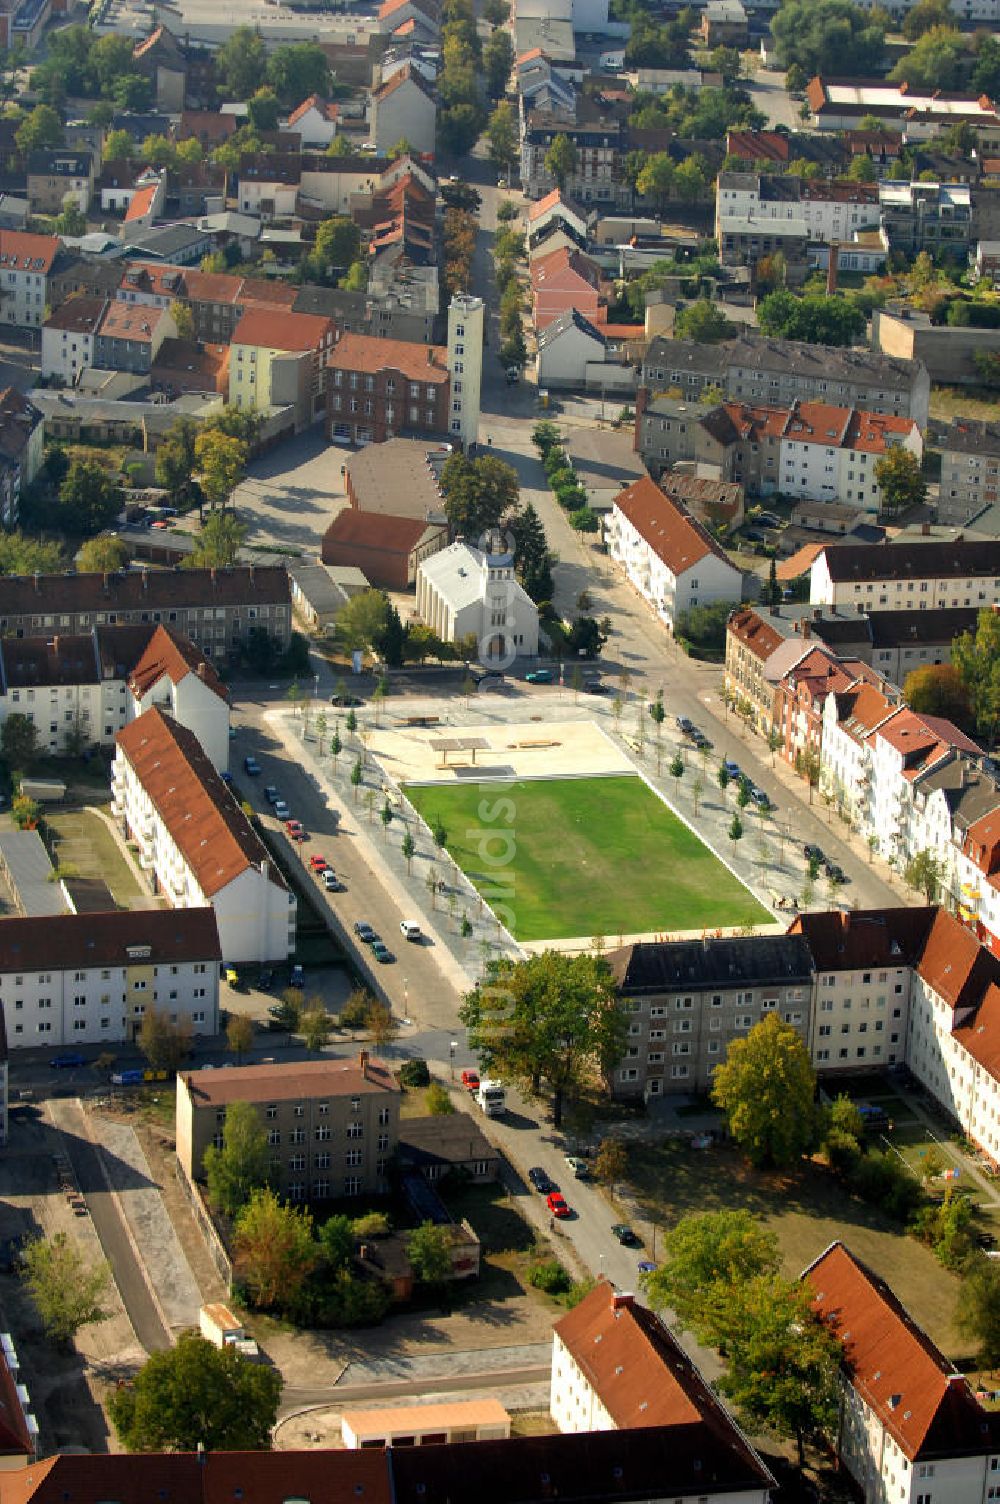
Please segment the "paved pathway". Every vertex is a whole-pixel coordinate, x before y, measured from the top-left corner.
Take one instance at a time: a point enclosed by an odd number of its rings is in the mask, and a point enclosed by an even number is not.
[[[198,1325],[201,1295],[135,1131],[128,1125],[96,1115],[91,1120],[109,1182],[116,1195],[140,1254],[166,1326],[175,1332]]]

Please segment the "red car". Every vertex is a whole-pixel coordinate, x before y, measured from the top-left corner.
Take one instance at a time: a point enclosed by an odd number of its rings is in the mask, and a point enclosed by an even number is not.
[[[310,867],[315,873],[320,874],[327,870],[329,866],[328,861],[321,855],[315,854],[309,857],[309,863]]]
[[[468,1091],[473,1092],[478,1091],[480,1084],[480,1079],[478,1074],[475,1070],[467,1069],[462,1071],[461,1076],[461,1081],[463,1085]]]
[[[546,1200],[547,1207],[554,1217],[561,1219],[570,1217],[570,1210],[562,1194],[558,1192],[552,1192],[547,1195]]]
[[[304,828],[299,820],[295,819],[291,819],[285,822],[286,832],[291,839],[298,842],[304,841],[307,837]]]

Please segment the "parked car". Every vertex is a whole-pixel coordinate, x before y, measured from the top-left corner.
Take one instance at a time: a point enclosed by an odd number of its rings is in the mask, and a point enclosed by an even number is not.
[[[709,752],[713,747],[713,742],[696,726],[694,730],[691,734],[691,739],[694,745],[699,749],[703,749]]]
[[[380,940],[374,940],[371,946],[372,952],[375,958],[379,963],[383,964],[392,963],[395,959],[393,954],[385,944]]]
[[[322,872],[322,881],[326,890],[331,892],[340,891],[342,886],[333,869],[328,866]]]
[[[468,1091],[473,1092],[478,1091],[480,1084],[480,1078],[478,1072],[472,1069],[464,1069],[461,1073],[461,1080],[462,1084]]]
[[[325,857],[318,854],[312,854],[309,859],[309,865],[312,871],[318,874],[322,874],[328,869],[329,865]]]
[[[579,1156],[567,1155],[565,1161],[567,1165],[578,1180],[587,1180],[591,1178],[591,1174],[590,1167],[587,1161]]]
[[[676,716],[675,721],[676,727],[685,735],[690,736],[695,732],[696,728],[691,720],[685,716]]]
[[[304,842],[307,838],[307,834],[301,822],[296,819],[287,819],[285,823],[286,832],[290,839],[297,842]]]
[[[422,931],[418,922],[411,920],[401,920],[399,927],[401,933],[408,942],[415,943],[421,943],[423,939]]]
[[[378,938],[377,933],[369,923],[361,921],[354,923],[354,934],[365,943],[370,944]]]
[[[750,788],[750,797],[752,802],[760,809],[770,809],[772,806],[772,801],[767,793],[753,784]]]
[[[652,1273],[656,1270],[657,1266],[655,1262],[647,1259],[638,1260],[637,1268],[638,1272],[642,1274]]]
[[[86,1063],[83,1054],[76,1052],[67,1052],[54,1056],[49,1063],[51,1069],[68,1069],[81,1067]]]
[[[584,693],[596,695],[604,695],[611,692],[611,686],[599,678],[595,677],[591,677],[584,680],[582,687]]]
[[[261,774],[261,768],[256,758],[249,755],[244,758],[244,772],[249,776],[257,776]]]
[[[289,806],[280,798],[275,800],[273,808],[275,816],[280,820],[284,821],[289,819],[291,814]]]
[[[264,792],[264,796],[267,802],[272,805],[276,805],[280,799],[278,788],[274,784],[265,785]]]
[[[770,512],[764,512],[758,515],[757,520],[761,525],[772,528],[779,528],[783,526],[782,520],[774,514]]]
[[[743,535],[746,541],[753,543],[762,543],[766,542],[764,534],[757,529],[747,529]]]
[[[547,1195],[556,1188],[545,1170],[539,1167],[534,1167],[528,1170],[528,1179],[538,1192]]]
[[[825,860],[824,854],[821,848],[814,844],[810,843],[806,843],[803,847],[803,854],[807,862],[815,861],[821,863]]]
[[[264,991],[268,991],[273,987],[275,979],[274,971],[270,968],[264,968],[259,972],[258,983],[258,988]]]
[[[565,1219],[571,1215],[569,1206],[562,1194],[556,1191],[550,1191],[546,1197],[546,1204],[551,1214],[558,1219]]]
[[[610,1230],[622,1246],[632,1247],[641,1246],[641,1240],[631,1227],[626,1224],[614,1224]]]
[[[334,707],[347,709],[360,707],[363,702],[357,695],[346,694],[332,696],[330,702]]]
[[[543,668],[530,671],[525,675],[525,682],[532,684],[551,684],[555,678],[552,669]]]
[[[724,760],[723,765],[730,780],[737,780],[743,777],[738,763],[728,758]]]
[[[295,962],[290,969],[289,983],[289,987],[302,989],[304,986],[304,972],[301,964]]]

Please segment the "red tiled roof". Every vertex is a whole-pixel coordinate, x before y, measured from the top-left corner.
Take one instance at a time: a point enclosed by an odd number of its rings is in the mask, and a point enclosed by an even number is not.
[[[157,326],[167,314],[166,309],[144,304],[131,304],[117,298],[109,302],[108,306],[97,332],[99,336],[145,343],[151,342],[153,333]]]
[[[115,735],[116,748],[129,763],[208,900],[249,869],[265,871],[277,886],[285,886],[266,848],[208,758],[194,734],[157,708],[150,709]]]
[[[843,1244],[837,1241],[803,1273],[815,1293],[814,1308],[843,1341],[845,1367],[858,1394],[876,1415],[912,1463],[923,1457],[948,1457],[996,1450],[996,1420],[978,1405],[965,1380],[911,1318],[886,1284],[850,1253]]]
[[[133,196],[128,206],[125,216],[125,223],[134,221],[144,217],[152,212],[154,204],[160,185],[156,183],[138,189]]]
[[[808,544],[801,547],[787,559],[777,563],[776,574],[779,581],[792,581],[802,576],[808,571],[815,560],[824,550],[824,544]]]
[[[789,161],[789,144],[787,136],[782,133],[774,131],[730,131],[727,135],[726,154],[747,161],[784,162]]]
[[[551,209],[563,203],[561,191],[556,187],[536,202],[529,205],[528,212],[528,219],[531,224]],[[525,54],[517,61],[523,61],[527,58],[537,55],[541,55],[539,48]]]
[[[752,608],[747,607],[736,611],[730,616],[727,626],[727,632],[745,645],[761,661],[766,660],[785,639]]]
[[[971,1021],[955,1028],[953,1038],[996,1080],[1000,1080],[1000,985],[990,984]]]
[[[31,917],[13,917],[0,928],[0,971],[33,971],[57,965],[63,970],[79,967],[110,967],[127,965],[129,948],[139,946],[149,947],[149,964],[174,964],[192,961],[217,961],[222,958],[215,914],[212,907],[152,910],[119,910],[102,913],[77,913]]]
[[[13,1457],[20,1455],[31,1456],[34,1450],[34,1444],[28,1432],[22,1407],[16,1391],[16,1380],[9,1367],[6,1357],[0,1351],[0,1456]],[[51,963],[52,953],[50,940],[46,955],[46,964]],[[6,1060],[6,1049],[4,1049],[3,1059]],[[38,922],[49,923],[47,919]],[[2,1476],[9,1476],[5,1471]]]
[[[992,876],[1000,867],[1000,808],[987,814],[971,824],[968,828],[962,850],[986,876]]]
[[[328,368],[372,374],[382,370],[397,371],[409,380],[430,384],[449,382],[450,377],[447,367],[447,350],[443,347],[357,334],[345,333],[330,354]]]
[[[145,53],[151,50],[161,38],[164,29],[162,25],[159,26],[133,48],[133,58],[138,59],[145,55]]]
[[[433,95],[431,87],[417,69],[406,64],[394,73],[375,91],[374,98],[379,101],[383,101],[409,81],[416,87],[429,99],[433,100]]]
[[[1000,961],[956,918],[943,909],[938,909],[917,966],[918,975],[955,1010],[976,1007],[991,984],[1000,984]]]
[[[903,759],[902,774],[904,778],[913,779],[946,756],[953,747],[979,756],[982,751],[952,724],[946,720],[918,715],[904,706],[879,727],[876,734],[901,754]]]
[[[310,109],[314,108],[328,121],[336,120],[340,114],[337,105],[328,103],[319,95],[314,93],[307,97],[288,117],[288,126],[294,126]]]
[[[802,934],[807,941],[818,971],[855,970],[869,968],[901,968],[914,965],[919,958],[937,912],[933,907],[900,907],[865,911],[831,910],[808,912],[797,917],[789,927],[788,934]]]
[[[137,698],[143,697],[166,674],[175,686],[192,673],[199,677],[213,693],[228,703],[228,693],[214,668],[192,641],[188,638],[177,636],[161,624],[156,629],[147,647],[129,676],[129,687]]]
[[[60,247],[59,237],[7,230],[0,230],[0,263],[5,269],[37,272],[48,275]]]
[[[239,320],[233,332],[231,344],[253,346],[278,350],[301,351],[321,349],[325,343],[332,343],[337,327],[331,319],[323,316],[266,309],[258,306],[249,308]]]
[[[681,575],[711,553],[726,562],[725,555],[708,533],[686,510],[668,498],[650,478],[643,477],[619,493],[614,504],[674,574]]]
[[[327,547],[362,547],[378,549],[396,553],[409,554],[430,527],[438,526],[422,519],[393,514],[361,511],[351,507],[344,507],[326,530],[323,541],[324,553]]]

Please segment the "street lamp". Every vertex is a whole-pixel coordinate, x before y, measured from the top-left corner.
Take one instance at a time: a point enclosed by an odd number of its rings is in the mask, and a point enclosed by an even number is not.
[[[456,1040],[452,1039],[449,1046],[450,1062],[450,1072],[451,1080],[454,1081],[454,1064],[455,1056],[458,1045]]]

